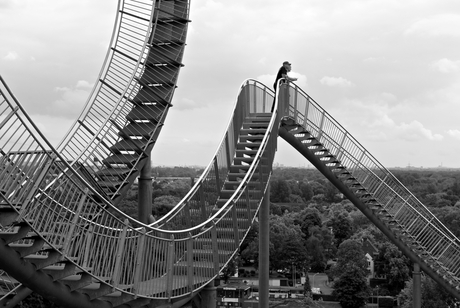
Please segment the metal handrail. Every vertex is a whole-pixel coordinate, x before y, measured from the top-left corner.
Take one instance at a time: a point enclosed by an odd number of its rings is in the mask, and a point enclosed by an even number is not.
[[[404,243],[416,256],[421,256],[423,251],[424,258],[420,257],[430,267],[434,267],[436,273],[444,280],[458,291],[458,282],[460,278],[460,240],[447,228],[388,170],[377,161],[373,156],[318,104],[302,90],[294,84],[291,84],[285,98],[287,103],[284,109],[289,117],[317,140],[321,145],[321,149],[334,158],[329,167],[336,171],[339,175],[342,169],[349,173],[344,179],[353,179],[354,183],[365,191],[366,200],[373,200],[367,205],[376,209],[380,220],[385,224],[387,228],[394,231],[400,237],[407,236],[409,242]]]
[[[361,169],[365,170],[367,176],[370,174],[380,179],[388,189],[395,193],[403,200],[408,200],[408,196],[414,203],[403,202],[412,208],[428,221],[432,219],[438,223],[443,230],[438,230],[444,232],[446,236],[454,241],[460,242],[453,233],[444,226],[399,180],[372,155],[342,126],[326,111],[306,93],[295,84],[290,84],[290,98],[296,97],[298,101],[299,95],[308,101],[303,111],[294,106],[298,103],[292,99],[289,102],[289,116],[297,122],[306,115],[311,114],[313,109],[322,116],[316,119],[306,118],[306,129],[310,130],[320,136],[319,141],[333,154],[337,157],[342,157],[347,154],[348,162],[342,158],[342,164],[359,180],[364,176],[361,174],[355,174]],[[327,131],[320,125],[324,125],[325,121],[330,122],[331,126]],[[340,140],[342,145],[348,143],[348,149],[340,145],[337,140]],[[426,219],[423,214],[429,215],[429,219]],[[356,157],[362,158],[358,161]],[[363,186],[367,187],[364,182]],[[381,175],[376,173],[381,172]]]
[[[116,280],[113,284],[113,288],[129,293],[122,286],[136,284],[144,290],[159,289],[163,284],[162,277],[172,277],[174,267],[181,267],[180,262],[186,262],[196,271],[201,273],[195,286],[204,285],[211,279],[217,275],[220,269],[230,259],[226,257],[224,262],[219,262],[221,254],[234,254],[249,229],[268,183],[277,134],[268,133],[264,138],[265,146],[261,147],[253,164],[229,201],[212,216],[212,209],[208,209],[200,223],[191,228],[187,221],[181,228],[178,224],[183,215],[175,215],[176,220],[169,220],[169,224],[176,224],[172,230],[143,225],[127,216],[124,221],[113,216],[111,204],[104,201],[95,189],[57,152],[34,141],[32,146],[28,145],[24,150],[16,144],[8,149],[8,144],[0,145],[6,152],[3,158],[9,157],[14,153],[30,153],[43,153],[47,159],[35,168],[29,168],[30,160],[15,161],[15,157],[11,157],[15,170],[22,170],[11,175],[26,174],[28,179],[18,192],[26,191],[19,198],[12,194],[8,200],[12,207],[17,210],[21,218],[26,219],[34,231],[45,239],[46,243],[62,254],[65,258],[96,279],[109,276]],[[249,80],[243,84],[235,110],[236,127],[243,124],[238,111],[250,110],[248,105],[256,97],[252,112],[258,112],[257,103],[267,110],[271,103],[272,97],[265,87],[255,81]],[[238,217],[237,208],[244,208],[251,204],[240,198],[249,192],[249,183],[261,183],[260,187],[261,191],[254,197],[257,204],[247,210],[240,219],[244,219],[245,223],[240,221],[239,226],[234,226],[239,234],[239,241],[215,240],[216,229],[227,224],[230,217]],[[185,256],[180,257],[180,252],[185,253],[193,241],[213,242],[202,250],[211,256],[206,259],[215,266],[211,270],[194,265],[193,259],[185,260]],[[146,270],[133,277],[139,266],[132,261],[145,253],[153,255],[145,259],[150,260],[159,254],[172,253],[167,251],[173,251],[177,257],[172,265],[160,262],[141,264]],[[11,117],[23,121],[19,134],[27,134],[31,140],[37,140],[36,132],[26,130],[34,123],[27,116],[14,112]],[[0,106],[7,104],[10,110],[22,109],[14,97],[5,97],[5,91],[2,91],[3,102]],[[152,294],[137,290],[135,295],[155,298],[168,296],[163,292]],[[224,152],[233,156],[234,152],[223,151],[217,153],[215,161],[228,161],[229,157],[222,157]],[[7,121],[0,129],[19,131]],[[227,165],[223,170],[214,169],[208,173],[225,175]],[[252,181],[251,176],[255,174],[256,166],[262,177]],[[179,288],[180,281],[173,281],[170,288]],[[269,128],[270,132],[277,122],[272,118]],[[229,132],[237,131],[234,124],[229,124]],[[203,179],[200,184],[205,188],[210,186]],[[130,223],[140,224],[142,228],[133,228]],[[178,205],[179,213],[186,213],[183,207]],[[146,249],[138,250],[141,241]],[[189,294],[189,288],[178,295]],[[120,246],[124,247],[123,251],[115,251]],[[228,132],[224,141],[228,143]],[[93,268],[90,272],[85,269],[89,267]],[[21,204],[18,209],[14,204]],[[208,180],[216,179],[211,176]]]

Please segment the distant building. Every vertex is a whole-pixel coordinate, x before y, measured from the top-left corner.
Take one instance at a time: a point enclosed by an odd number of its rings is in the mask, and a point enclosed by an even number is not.
[[[369,273],[368,279],[373,278],[375,278],[375,266],[374,262],[379,252],[377,248],[370,242],[368,238],[364,238],[362,242],[362,248],[365,254],[367,261]]]
[[[237,307],[246,307],[245,302],[249,300],[252,294],[251,287],[243,283],[231,283],[217,286],[216,308]]]

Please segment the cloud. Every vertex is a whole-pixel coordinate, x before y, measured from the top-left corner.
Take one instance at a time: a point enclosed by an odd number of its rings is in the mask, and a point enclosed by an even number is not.
[[[344,88],[347,87],[351,87],[355,85],[350,81],[342,77],[332,77],[326,76],[322,78],[321,77],[320,83],[327,86],[334,87],[340,87]]]
[[[395,127],[395,133],[399,135],[401,139],[409,141],[416,141],[426,139],[435,141],[439,141],[443,139],[443,136],[439,134],[435,134],[430,130],[424,127],[423,124],[417,121],[413,121],[408,124],[406,123],[401,123],[400,125]]]
[[[444,58],[437,61],[432,64],[432,67],[439,71],[443,73],[448,73],[455,72],[459,71],[460,67],[460,62],[459,60],[455,61],[450,60],[446,58]]]
[[[15,52],[8,52],[8,53],[3,59],[10,61],[13,61],[19,58],[19,55]]]
[[[195,101],[191,99],[186,98],[182,98],[179,102],[175,103],[173,101],[174,107],[174,109],[179,110],[191,110],[206,107],[206,104],[204,103],[198,103]]]
[[[408,120],[408,115],[411,114],[408,110],[414,110],[412,102],[400,101],[393,94],[384,92],[377,96],[368,98],[364,100],[345,100],[342,104],[338,113],[343,119],[351,133],[356,132],[363,138],[379,142],[386,141],[397,140],[414,143],[426,140],[433,141],[440,141],[444,139],[443,135],[435,133],[427,127],[418,119]],[[404,117],[400,117],[401,112],[407,115]],[[412,116],[418,116],[418,114],[412,114]]]
[[[407,35],[415,34],[418,35],[441,36],[459,37],[460,33],[458,30],[460,27],[460,15],[456,14],[448,13],[440,14],[419,20],[410,25],[408,29],[404,33]]]
[[[52,103],[47,109],[50,110],[55,114],[57,114],[63,117],[74,118],[79,115],[80,112],[90,94],[93,84],[90,83],[84,80],[79,80],[75,86],[69,87],[55,87],[54,90],[56,92],[61,93],[61,97],[57,100]]]
[[[460,130],[455,129],[453,130],[449,130],[448,129],[447,134],[450,136],[456,139],[460,140]]]

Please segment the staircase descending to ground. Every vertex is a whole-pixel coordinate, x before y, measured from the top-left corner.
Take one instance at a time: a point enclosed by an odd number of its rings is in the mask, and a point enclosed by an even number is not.
[[[281,113],[283,117],[279,131],[279,135],[295,148],[332,182],[342,193],[408,257],[415,263],[420,264],[421,269],[460,300],[460,241],[401,183],[364,148],[352,136],[309,96],[298,87],[292,84],[288,87],[282,87],[281,100],[286,102]]]
[[[150,153],[165,121],[175,87],[183,53],[188,20],[189,2],[184,0],[120,1],[112,43],[99,79],[82,113],[58,147],[54,149],[10,91],[5,82],[0,78],[0,288],[0,307],[12,307],[32,290],[66,307],[178,307],[197,297],[198,293],[216,277],[237,251],[250,228],[266,195],[278,135],[286,140],[317,168],[414,262],[420,263],[422,270],[460,299],[460,242],[387,170],[323,109],[295,84],[279,85],[274,113],[269,113],[275,93],[257,81],[247,80],[241,86],[227,130],[215,155],[203,174],[180,203],[155,223],[147,225],[120,212],[116,206],[150,158]]]

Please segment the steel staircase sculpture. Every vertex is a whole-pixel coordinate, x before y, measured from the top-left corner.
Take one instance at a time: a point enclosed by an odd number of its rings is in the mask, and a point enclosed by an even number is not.
[[[244,83],[239,93],[233,117],[221,145],[211,163],[186,197],[169,213],[153,225],[145,225],[119,212],[126,219],[120,220],[113,213],[116,209],[87,178],[88,168],[74,162],[70,163],[47,142],[1,80],[2,114],[7,114],[0,129],[2,154],[2,167],[0,221],[3,228],[0,234],[0,263],[3,270],[22,283],[0,301],[9,307],[30,289],[66,307],[180,307],[217,276],[225,265],[237,251],[256,216],[269,181],[280,119],[267,112],[273,100],[273,94],[264,85],[250,80]]]
[[[401,183],[364,148],[352,136],[309,96],[298,87],[292,84],[283,88],[282,99],[286,103],[282,112],[285,116],[281,124],[279,135],[295,148],[320,171],[375,225],[408,257],[415,263],[418,263],[423,271],[449,291],[453,295],[460,299],[460,241]]]
[[[120,212],[116,206],[148,160],[171,104],[185,44],[189,4],[187,0],[137,1],[121,1],[111,46],[97,84],[82,113],[56,150],[51,146],[1,79],[0,92],[0,270],[4,271],[1,283],[9,288],[0,299],[0,306],[10,307],[33,290],[65,307],[178,307],[195,297],[197,293],[214,279],[237,251],[257,214],[267,190],[278,135],[285,139],[312,163],[413,261],[419,263],[425,272],[460,299],[460,242],[387,170],[309,96],[293,84],[279,84],[274,114],[269,112],[275,94],[255,80],[245,80],[238,94],[233,115],[216,154],[203,174],[183,200],[166,215],[151,225],[144,224]]]
[[[176,84],[185,46],[189,12],[189,0],[138,1],[132,0],[120,1],[111,44],[97,83],[82,113],[58,147],[58,151],[72,164],[76,163],[87,169],[87,180],[96,184],[102,197],[109,199],[116,205],[138,176],[140,171],[145,164],[164,124],[169,109]]]

